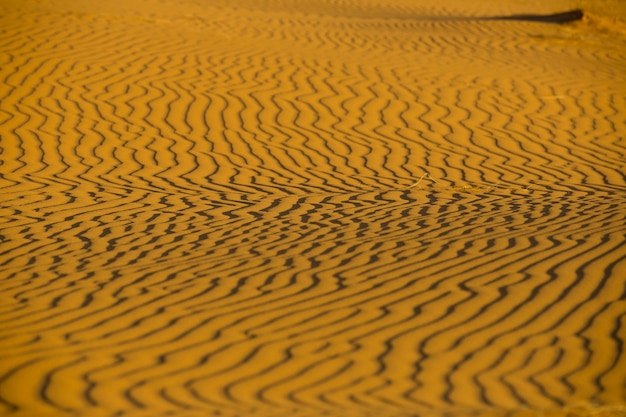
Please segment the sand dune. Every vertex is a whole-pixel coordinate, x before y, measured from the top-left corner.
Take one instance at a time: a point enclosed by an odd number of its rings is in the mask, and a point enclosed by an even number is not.
[[[619,11],[622,3],[548,2],[522,1],[432,1],[134,0],[102,2],[1,0],[0,5],[0,197],[0,416],[451,416],[626,415],[625,316],[626,232],[626,52]],[[583,21],[562,25],[487,17],[554,13],[580,7],[585,13]]]

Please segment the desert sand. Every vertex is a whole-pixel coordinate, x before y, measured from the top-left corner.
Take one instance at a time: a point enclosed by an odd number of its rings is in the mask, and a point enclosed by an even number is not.
[[[96,2],[73,0],[0,0],[0,415],[20,417],[166,417],[258,417],[626,416],[626,46],[624,1],[536,0],[115,0]],[[558,24],[492,17],[550,14],[582,8],[583,20]]]

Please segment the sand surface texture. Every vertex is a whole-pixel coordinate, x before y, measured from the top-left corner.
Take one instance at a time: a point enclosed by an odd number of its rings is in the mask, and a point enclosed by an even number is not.
[[[582,21],[561,25],[483,17],[564,11],[576,5],[574,1],[278,0],[118,0],[91,2],[75,0],[0,0],[0,415],[20,417],[192,417],[207,416],[320,417],[481,416],[623,415],[626,401],[626,139],[626,44],[615,16],[587,15]]]

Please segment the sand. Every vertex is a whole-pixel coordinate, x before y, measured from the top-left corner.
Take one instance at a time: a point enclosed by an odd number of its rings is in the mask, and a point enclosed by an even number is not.
[[[0,0],[0,415],[20,417],[111,416],[397,417],[416,416],[626,416],[626,140],[626,43],[623,1],[295,0],[114,0],[103,2],[69,0]],[[584,20],[561,25],[485,17],[553,13],[576,8],[584,9]]]

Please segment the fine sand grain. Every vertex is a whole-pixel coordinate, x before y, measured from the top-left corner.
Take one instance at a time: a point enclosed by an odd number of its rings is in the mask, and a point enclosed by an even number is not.
[[[539,417],[626,416],[626,41],[624,1],[422,0],[0,0],[0,416],[29,417],[236,417],[409,417]],[[545,15],[582,8],[583,20],[560,25],[500,17]]]

